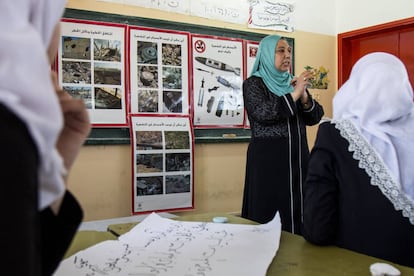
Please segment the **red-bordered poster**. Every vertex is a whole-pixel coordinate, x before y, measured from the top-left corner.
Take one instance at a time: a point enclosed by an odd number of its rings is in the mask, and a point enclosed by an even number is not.
[[[130,123],[132,154],[132,179],[133,213],[135,214],[156,211],[166,211],[192,209],[194,201],[193,194],[193,176],[194,160],[193,156],[194,142],[191,120],[188,116],[184,117],[169,115],[150,116],[146,115],[131,115],[130,119]]]
[[[244,118],[244,108],[242,92],[242,83],[244,75],[243,60],[244,55],[243,46],[243,40],[220,37],[216,36],[196,35],[192,35],[191,39],[192,43],[192,58],[193,80],[192,85],[193,121],[194,127],[205,128],[217,128],[242,127]]]
[[[74,97],[83,99],[89,112],[91,122],[94,127],[128,126],[127,117],[127,110],[126,83],[125,79],[126,73],[126,66],[125,62],[126,50],[125,40],[126,36],[126,25],[102,22],[68,19],[62,19],[61,26],[61,38],[57,60],[57,68],[59,79],[59,83],[63,89]]]
[[[130,92],[130,106],[131,114],[166,114],[189,115],[190,98],[189,95],[189,55],[188,51],[189,47],[189,33],[157,29],[129,26],[129,50],[130,56],[129,60]]]
[[[246,40],[245,42],[246,46],[245,45],[246,54],[245,52],[246,58],[246,64],[245,66],[246,70],[245,74],[245,78],[248,78],[250,75],[254,64],[256,59],[256,55],[258,50],[259,44],[259,42]]]
[[[250,75],[254,64],[256,60],[256,55],[258,50],[259,44],[259,42],[255,41],[245,40],[245,52],[246,50],[245,57],[246,55],[245,62],[245,66],[246,70],[245,75],[245,79],[247,79]],[[245,113],[245,117],[244,126],[246,128],[250,128],[250,123],[248,119],[247,113]]]

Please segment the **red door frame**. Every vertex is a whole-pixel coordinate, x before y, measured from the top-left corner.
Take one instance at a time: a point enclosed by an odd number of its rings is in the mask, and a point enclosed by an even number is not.
[[[388,33],[393,31],[397,31],[409,28],[414,26],[414,17],[404,19],[360,29],[348,32],[338,34],[337,40],[338,46],[338,88],[346,81],[349,75],[351,69],[353,65],[351,59],[344,58],[350,56],[352,52],[352,42],[353,40],[371,36],[383,33]]]

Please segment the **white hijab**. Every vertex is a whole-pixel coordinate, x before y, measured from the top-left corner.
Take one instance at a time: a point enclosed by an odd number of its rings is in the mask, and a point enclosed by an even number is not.
[[[58,101],[50,76],[50,68],[47,51],[55,25],[60,21],[67,0],[0,0],[0,51],[0,102],[14,112],[26,125],[36,144],[40,158],[39,173],[39,209],[43,209],[64,193],[65,187],[61,174],[64,170],[63,161],[55,147],[58,135],[62,127],[63,120]]]
[[[413,90],[404,64],[396,57],[387,53],[378,52],[364,55],[353,67],[350,77],[339,90],[333,100],[333,120],[347,120],[351,122],[376,152],[382,160],[399,189],[414,202],[414,172],[412,165],[414,158],[414,113]]]

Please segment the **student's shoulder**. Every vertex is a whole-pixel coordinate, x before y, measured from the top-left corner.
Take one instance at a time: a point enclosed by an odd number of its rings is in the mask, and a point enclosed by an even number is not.
[[[319,123],[318,130],[318,136],[322,136],[329,137],[332,139],[333,136],[338,136],[339,134],[339,132],[337,128],[336,127],[336,122],[333,120],[329,118],[323,117]]]
[[[320,120],[319,125],[319,129],[324,129],[331,128],[335,123],[332,119],[327,117],[324,117]]]

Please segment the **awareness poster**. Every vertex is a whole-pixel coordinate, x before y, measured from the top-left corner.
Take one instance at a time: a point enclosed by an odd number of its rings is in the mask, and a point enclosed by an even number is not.
[[[246,48],[246,80],[249,76],[250,77],[253,66],[256,60],[256,55],[258,50],[259,44],[259,42],[253,41],[245,41],[246,45],[245,50]],[[245,128],[250,128],[250,123],[248,119],[247,112],[245,115],[245,120],[244,124]]]
[[[60,86],[74,98],[78,98],[83,100],[89,112],[91,122],[93,126],[127,126],[127,103],[125,83],[125,55],[126,57],[125,45],[126,25],[120,24],[114,24],[99,22],[62,19],[61,26],[61,39],[58,52],[57,67]]]
[[[168,114],[189,115],[189,69],[188,52],[189,34],[170,31],[134,27],[130,27],[129,31],[130,51],[130,104],[131,114]]]
[[[246,41],[246,78],[250,77],[251,72],[254,64],[256,60],[256,57],[259,46],[259,42],[253,41]]]
[[[132,152],[133,190],[133,214],[155,211],[180,210],[193,208],[193,154],[194,142],[190,117],[146,116],[132,115],[130,123]]]
[[[225,127],[242,127],[244,118],[244,108],[242,90],[242,83],[244,75],[243,60],[243,40],[209,36],[196,35],[192,35],[192,60],[193,80],[192,84],[193,98],[193,113],[194,127],[216,128]]]

